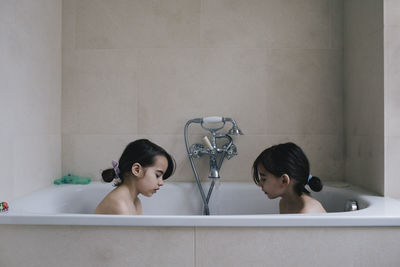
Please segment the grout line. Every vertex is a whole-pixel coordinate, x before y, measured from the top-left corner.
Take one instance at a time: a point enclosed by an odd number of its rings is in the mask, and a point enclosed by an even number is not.
[[[196,254],[197,256],[196,251],[196,232],[197,228],[195,226],[194,228],[193,234],[194,246],[193,244],[194,250],[194,255],[193,253],[194,257],[194,265],[192,266],[196,267],[196,260],[197,262],[196,258]]]
[[[135,124],[136,129],[135,130],[136,134],[140,134],[139,125],[139,121],[140,117],[139,114],[140,110],[138,106],[139,104],[139,99],[138,101],[140,90],[140,84],[139,79],[140,75],[142,72],[142,63],[141,59],[142,51],[139,49],[135,49],[135,56],[136,60],[135,73],[136,93],[135,95],[136,99],[135,107],[136,109],[136,126]]]

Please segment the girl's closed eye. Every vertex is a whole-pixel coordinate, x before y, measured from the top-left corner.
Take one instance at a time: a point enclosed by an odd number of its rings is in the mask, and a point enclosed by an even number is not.
[[[261,182],[265,182],[266,180],[265,174],[263,173],[259,173],[258,175],[260,183]]]
[[[157,170],[156,173],[156,177],[157,179],[162,177],[164,173],[163,171]]]

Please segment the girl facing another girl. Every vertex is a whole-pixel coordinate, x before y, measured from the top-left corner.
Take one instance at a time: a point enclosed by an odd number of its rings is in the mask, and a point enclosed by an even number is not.
[[[139,194],[149,197],[156,193],[163,185],[163,181],[170,177],[174,173],[175,165],[173,158],[162,148],[146,139],[141,139],[130,143],[123,152],[118,162],[112,161],[113,168],[102,171],[102,177],[105,182],[110,182],[115,179],[115,184],[116,188],[105,197],[95,209],[95,213],[100,214],[116,214],[133,215],[142,214],[142,209],[140,200],[138,197]]]
[[[309,192],[304,188],[307,183],[311,189],[318,192],[322,189],[322,184],[320,178],[310,175],[310,168],[308,159],[300,147],[293,143],[288,143],[275,145],[264,150],[256,159],[253,164],[253,180],[271,200],[281,196],[279,204],[280,213],[325,213],[325,210],[319,201],[310,196]]]

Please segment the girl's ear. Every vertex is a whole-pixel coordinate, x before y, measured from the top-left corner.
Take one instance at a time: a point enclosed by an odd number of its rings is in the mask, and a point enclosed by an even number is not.
[[[140,178],[143,177],[144,173],[143,167],[138,163],[134,163],[131,170],[133,175]]]
[[[287,174],[283,174],[281,177],[282,185],[284,186],[288,186],[290,183],[290,178]]]

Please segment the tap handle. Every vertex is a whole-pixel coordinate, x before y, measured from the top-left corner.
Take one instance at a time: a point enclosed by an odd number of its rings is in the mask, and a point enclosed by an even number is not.
[[[214,149],[208,137],[206,136],[204,136],[202,140],[203,140],[203,142],[206,146],[207,147],[211,150],[212,150]]]

